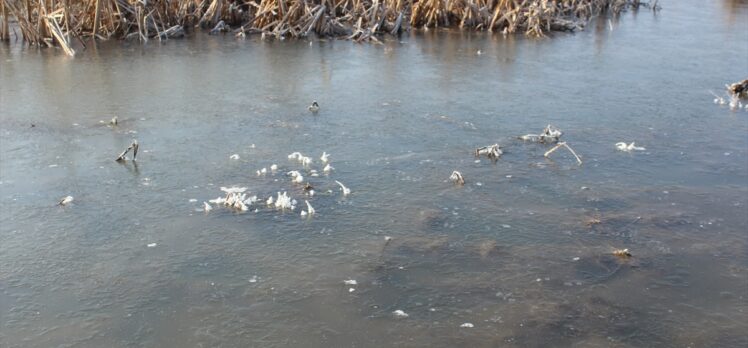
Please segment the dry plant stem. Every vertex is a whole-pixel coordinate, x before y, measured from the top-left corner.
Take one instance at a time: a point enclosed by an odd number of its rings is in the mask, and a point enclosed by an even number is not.
[[[0,40],[6,41],[9,40],[9,23],[7,13],[6,11],[5,0],[0,0],[0,16],[2,16],[2,21],[0,24]]]
[[[101,0],[95,0],[94,20],[93,24],[92,35],[96,35],[98,31],[99,23],[99,12],[100,14],[99,8]]]
[[[579,166],[583,163],[581,159],[573,149],[564,142],[558,142],[554,147],[547,151],[544,155],[544,157],[548,158],[550,154],[551,154],[561,147],[564,147],[570,151],[575,157],[578,162]]]
[[[64,33],[57,20],[62,18],[63,16],[60,11],[65,12],[61,9],[44,17],[44,21],[49,31],[54,37],[58,43],[62,48],[66,54],[70,56],[74,56],[75,52],[70,46],[69,41]]]

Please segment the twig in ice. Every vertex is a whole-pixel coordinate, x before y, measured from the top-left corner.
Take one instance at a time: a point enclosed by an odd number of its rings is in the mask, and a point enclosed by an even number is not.
[[[133,151],[133,155],[132,160],[135,161],[136,159],[138,148],[139,147],[138,143],[136,139],[134,139],[130,146],[123,151],[117,158],[116,161],[122,161],[126,160],[125,155],[131,150]]]
[[[518,137],[522,140],[543,143],[554,143],[558,142],[560,138],[563,134],[559,129],[549,124],[543,131],[541,134],[529,134]]]
[[[309,215],[310,216],[314,215],[316,211],[315,210],[307,200],[305,200],[305,202],[307,206],[307,211],[302,210],[301,213],[301,217]]]
[[[566,144],[566,142],[561,142],[549,150],[544,154],[544,157],[548,158],[550,154],[551,154],[558,149],[558,148],[563,147],[567,148],[575,157],[578,162],[580,166],[583,162],[573,149]]]
[[[58,204],[59,205],[66,205],[72,202],[75,199],[71,196],[67,196],[60,200]]]
[[[336,183],[340,186],[344,196],[346,196],[351,193],[351,190],[347,187],[343,185],[340,181],[335,180]]]
[[[460,185],[464,185],[465,181],[463,175],[458,171],[453,171],[449,179],[455,183]]]
[[[492,144],[494,145],[480,147],[475,150],[475,155],[476,157],[480,157],[481,155],[485,155],[490,159],[494,160],[495,162],[503,153],[503,152],[498,144]]]

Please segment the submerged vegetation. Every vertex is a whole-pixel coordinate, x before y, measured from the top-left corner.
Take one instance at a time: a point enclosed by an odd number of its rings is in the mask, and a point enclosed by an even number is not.
[[[505,33],[524,33],[531,36],[542,36],[549,31],[572,31],[582,28],[590,18],[604,13],[617,14],[629,8],[647,7],[657,10],[657,0],[651,4],[634,0],[376,0],[38,0],[0,0],[0,38],[9,40],[12,33],[30,44],[51,46],[56,43],[73,56],[72,40],[78,40],[83,44],[86,38],[106,39],[111,38],[149,40],[184,36],[186,28],[203,27],[213,32],[232,32],[238,37],[255,34],[282,39],[287,37],[300,38],[315,34],[321,36],[342,37],[358,41],[378,40],[375,35],[384,34],[395,35],[414,28],[456,27],[462,29],[497,31]]]

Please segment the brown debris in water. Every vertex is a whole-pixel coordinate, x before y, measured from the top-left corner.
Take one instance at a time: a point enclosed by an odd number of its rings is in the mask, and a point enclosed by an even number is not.
[[[76,55],[72,46],[74,39],[83,44],[85,38],[96,38],[104,40],[111,38],[136,39],[146,43],[151,38],[161,40],[184,36],[186,28],[197,26],[208,29],[213,33],[232,31],[239,37],[254,34],[281,39],[288,37],[301,38],[315,34],[321,36],[341,37],[356,41],[380,42],[376,35],[387,34],[395,35],[413,28],[439,28],[450,27],[511,33],[523,33],[530,36],[543,36],[551,31],[572,31],[581,29],[592,17],[606,13],[616,15],[629,8],[649,7],[655,10],[659,7],[636,0],[585,0],[563,1],[541,0],[481,0],[467,1],[423,0],[412,2],[393,0],[253,0],[249,1],[211,0],[206,1],[190,0],[78,0],[54,1],[4,0],[0,15],[0,40],[10,40],[10,22],[16,37],[32,44],[52,47],[55,42],[70,56]]]
[[[627,248],[623,249],[616,249],[613,251],[613,255],[618,256],[616,257],[627,258],[632,257],[632,255]]]
[[[592,228],[594,226],[602,223],[601,219],[598,217],[589,217],[584,219],[584,224],[588,227]]]
[[[496,241],[492,240],[488,240],[480,243],[477,247],[478,252],[481,258],[485,259],[492,255],[496,255],[499,251],[499,247]]]
[[[731,96],[739,98],[748,98],[748,79],[743,80],[726,86],[728,91]]]
[[[391,248],[419,254],[428,253],[432,253],[447,249],[449,245],[449,237],[445,235],[414,235],[412,236],[406,236],[399,238],[397,242],[386,241],[386,246],[391,244]]]

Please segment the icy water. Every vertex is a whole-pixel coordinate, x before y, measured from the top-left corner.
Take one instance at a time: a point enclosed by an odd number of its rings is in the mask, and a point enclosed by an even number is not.
[[[724,84],[748,77],[748,6],[745,2],[667,1],[657,17],[645,10],[591,26],[586,31],[543,39],[432,31],[372,45],[338,41],[265,42],[199,35],[191,39],[144,45],[113,42],[80,51],[74,60],[54,51],[2,45],[0,57],[0,347],[645,347],[745,347],[748,343],[748,113],[713,104],[709,89],[721,94]],[[282,213],[261,204],[242,214],[220,207],[203,213],[202,202],[221,196],[220,186],[242,185],[262,200],[284,190],[301,203],[293,212]],[[520,142],[516,135],[539,132],[549,123],[564,130],[564,138],[584,159],[580,167],[566,150],[542,157],[549,146]],[[506,152],[497,163],[473,157],[474,148],[499,142]],[[284,172],[299,169],[318,193],[310,199]],[[135,137],[141,144],[136,163],[113,160]],[[331,154],[332,174],[313,177],[323,150]],[[635,142],[647,150],[624,154],[614,148],[616,141]],[[315,161],[306,169],[286,157],[297,150]],[[468,181],[462,188],[447,181],[452,170],[460,170]],[[318,212],[308,220],[298,216],[307,198]],[[614,248],[628,248],[634,256],[624,261],[611,255]],[[278,164],[278,172],[257,177],[256,170]],[[305,109],[316,98],[322,110],[314,116]],[[352,194],[343,197],[334,179],[351,188]],[[115,114],[120,122],[115,128],[102,124]],[[68,194],[76,197],[70,205],[55,205]],[[396,309],[409,315],[398,319]]]

